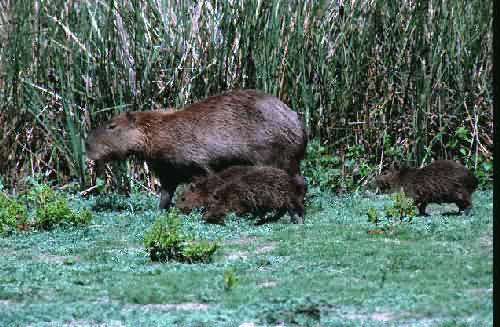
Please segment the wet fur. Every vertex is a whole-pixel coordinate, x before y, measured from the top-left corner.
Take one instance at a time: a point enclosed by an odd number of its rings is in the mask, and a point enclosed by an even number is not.
[[[303,222],[304,210],[304,197],[307,189],[305,179],[299,175],[291,176],[282,170],[270,167],[255,167],[249,167],[245,173],[242,169],[239,173],[231,176],[230,180],[216,189],[207,201],[208,205],[204,217],[206,222],[224,224],[224,216],[230,212],[234,212],[239,215],[249,213],[264,218],[265,214],[269,212],[276,212],[272,220],[276,220],[288,212],[293,219],[298,222]]]
[[[415,201],[421,215],[425,215],[425,209],[428,203],[455,203],[461,212],[469,213],[472,205],[471,196],[478,186],[478,181],[474,174],[462,165],[456,162],[449,160],[437,160],[427,166],[420,168],[405,168],[392,170],[381,175],[376,178],[376,185],[383,191],[403,191]]]
[[[90,132],[86,142],[87,156],[93,160],[120,160],[130,155],[135,155],[146,160],[150,168],[160,178],[161,190],[160,208],[169,208],[173,193],[178,185],[189,182],[196,176],[204,176],[212,172],[217,172],[233,165],[267,165],[283,169],[293,176],[300,173],[299,164],[304,157],[307,140],[302,124],[298,116],[276,97],[253,90],[241,90],[210,97],[173,112],[152,111],[148,112],[136,112],[120,114],[102,126]]]

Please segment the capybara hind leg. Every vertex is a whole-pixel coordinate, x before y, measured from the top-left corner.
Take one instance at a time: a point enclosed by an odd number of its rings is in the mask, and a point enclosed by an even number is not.
[[[427,216],[426,211],[426,209],[427,203],[421,203],[417,205],[420,217],[421,216]]]
[[[160,209],[164,209],[168,210],[171,204],[171,196],[169,192],[165,190],[162,189],[160,195],[160,206],[159,204]]]
[[[303,224],[304,222],[304,208],[303,204],[299,203],[296,203],[290,211],[289,209],[289,214],[291,217],[293,223]]]
[[[463,212],[465,215],[469,215],[471,211],[472,205],[470,198],[470,196],[464,195],[463,195],[462,199],[455,202],[459,209],[459,212]]]
[[[278,210],[269,220],[272,221],[277,221],[284,216],[287,211],[286,209],[282,209]]]

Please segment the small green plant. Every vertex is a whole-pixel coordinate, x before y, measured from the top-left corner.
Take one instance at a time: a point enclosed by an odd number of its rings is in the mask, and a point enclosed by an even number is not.
[[[406,196],[404,192],[391,194],[392,203],[389,205],[385,205],[383,211],[383,216],[379,219],[379,212],[373,207],[369,207],[366,212],[368,218],[368,222],[376,225],[376,228],[372,228],[368,230],[368,233],[373,235],[392,233],[395,231],[396,222],[402,223],[404,218],[407,218],[410,223],[415,215],[416,217],[417,209],[413,201],[414,200]]]
[[[204,240],[192,240],[190,241],[185,241],[181,250],[181,253],[184,259],[190,263],[195,262],[208,262],[212,255],[216,250],[218,246],[217,242],[215,242]]]
[[[173,208],[163,215],[156,219],[151,229],[144,235],[144,244],[150,255],[151,261],[167,261],[172,260],[191,263],[198,262],[206,262],[210,261],[213,254],[218,247],[218,243],[214,241],[198,240],[193,236],[187,236],[181,231],[180,224],[180,215],[177,209]]]
[[[76,211],[72,210],[69,206],[66,198],[54,191],[46,185],[40,184],[42,185],[35,185],[29,192],[26,197],[29,205],[33,207],[34,211],[33,224],[36,228],[45,229],[51,229],[59,225],[85,225],[90,223],[92,216],[91,212],[87,209]]]
[[[26,225],[27,221],[27,210],[25,206],[17,200],[8,196],[8,195],[0,191],[0,234],[5,232],[12,231],[18,228]]]
[[[373,207],[369,207],[367,210],[368,221],[371,223],[377,224],[379,221],[377,210]]]
[[[335,186],[335,180],[341,176],[341,171],[340,166],[341,162],[340,157],[328,153],[326,146],[322,145],[319,140],[311,140],[307,147],[306,160],[304,161],[303,168],[304,175],[308,177],[308,182],[312,187],[317,186],[320,190],[331,189]]]
[[[406,217],[411,221],[414,216],[416,216],[416,211],[417,213],[416,207],[412,198],[407,197],[404,192],[402,192],[391,194],[391,198],[394,204],[384,207],[384,212],[386,217],[393,218],[397,218],[401,221]]]
[[[225,270],[223,274],[223,280],[224,290],[226,291],[230,291],[236,284],[237,280],[235,272],[236,272],[235,268],[234,267],[230,267]]]

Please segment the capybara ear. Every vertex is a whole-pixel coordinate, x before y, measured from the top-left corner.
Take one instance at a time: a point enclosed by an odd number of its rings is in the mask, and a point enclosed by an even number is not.
[[[134,125],[135,125],[136,121],[136,119],[135,115],[130,112],[126,112],[126,117],[129,123],[129,124]]]

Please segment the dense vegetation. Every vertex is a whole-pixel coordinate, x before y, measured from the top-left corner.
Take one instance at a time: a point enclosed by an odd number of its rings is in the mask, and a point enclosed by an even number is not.
[[[19,0],[1,2],[0,10],[0,173],[6,186],[21,185],[26,175],[63,185],[77,180],[79,190],[95,183],[93,170],[86,165],[82,139],[91,128],[120,111],[178,107],[209,95],[233,88],[258,88],[276,95],[300,113],[312,138],[310,150],[313,160],[304,169],[315,185],[334,190],[347,190],[366,183],[375,172],[391,162],[405,160],[417,166],[434,158],[456,158],[475,170],[483,183],[490,179],[492,157],[491,18],[491,1],[445,1],[429,0],[389,2],[383,0],[346,2],[341,6],[338,1],[225,0],[221,1],[132,0],[114,1]],[[156,189],[154,181],[142,165],[131,161],[113,172],[105,181],[108,186],[111,180],[128,187]]]

